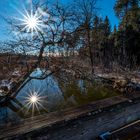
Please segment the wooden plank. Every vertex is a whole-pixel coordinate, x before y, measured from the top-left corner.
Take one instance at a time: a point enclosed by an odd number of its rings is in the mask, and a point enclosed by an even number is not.
[[[33,131],[37,129],[44,128],[52,125],[55,124],[63,122],[77,118],[81,116],[83,117],[90,113],[90,112],[99,111],[99,109],[103,109],[107,108],[111,106],[117,105],[124,102],[128,102],[130,99],[126,98],[123,96],[118,96],[114,97],[91,103],[90,104],[79,107],[67,109],[63,111],[58,111],[47,114],[42,115],[34,117],[35,118],[29,118],[23,121],[19,124],[16,126],[12,126],[8,128],[0,130],[0,139],[1,139],[14,136],[17,135],[24,134]],[[132,97],[132,99],[140,97],[140,95],[136,95],[135,97]]]

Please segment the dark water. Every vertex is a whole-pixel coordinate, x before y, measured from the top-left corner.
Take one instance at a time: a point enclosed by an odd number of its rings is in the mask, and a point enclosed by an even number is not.
[[[65,109],[71,107],[79,106],[91,102],[107,98],[118,95],[118,93],[109,88],[104,87],[101,85],[99,85],[85,81],[81,80],[70,81],[66,83],[58,83],[55,77],[51,76],[43,80],[31,80],[19,93],[16,97],[15,99],[8,101],[2,106],[0,108],[0,128],[4,127],[8,127],[8,126],[17,124],[20,120],[24,120],[26,118],[45,113],[48,113],[53,111]],[[31,99],[34,95],[35,98],[36,96],[37,102],[33,103],[32,104]]]

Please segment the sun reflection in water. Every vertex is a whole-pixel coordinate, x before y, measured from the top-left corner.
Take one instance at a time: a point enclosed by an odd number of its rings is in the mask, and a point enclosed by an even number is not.
[[[46,101],[46,97],[44,96],[41,97],[39,93],[35,91],[31,92],[29,94],[25,99],[25,109],[26,107],[25,115],[31,112],[32,113],[32,117],[33,116],[37,113],[41,114],[40,110],[47,111],[45,107],[43,105],[44,101]]]

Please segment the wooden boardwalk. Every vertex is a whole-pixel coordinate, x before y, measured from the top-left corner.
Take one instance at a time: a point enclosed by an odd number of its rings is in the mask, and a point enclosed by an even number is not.
[[[19,124],[15,126],[13,126],[0,130],[0,139],[9,138],[17,136],[31,132],[39,129],[46,128],[55,124],[59,124],[62,122],[66,122],[70,120],[76,119],[80,117],[83,117],[89,115],[90,112],[95,112],[96,114],[101,112],[104,110],[108,110],[108,108],[118,105],[118,104],[131,102],[131,100],[129,99],[139,99],[140,97],[140,95],[138,94],[128,99],[128,98],[122,96],[118,96],[102,100],[91,103],[90,104],[74,108],[72,108],[62,111],[53,112],[48,114],[42,115],[32,118],[27,119],[23,121]]]

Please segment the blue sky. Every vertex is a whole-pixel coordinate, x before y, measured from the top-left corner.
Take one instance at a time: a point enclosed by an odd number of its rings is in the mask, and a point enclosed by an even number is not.
[[[99,8],[101,8],[101,11],[98,12],[104,17],[107,15],[109,18],[112,26],[116,25],[114,24],[118,25],[118,21],[119,22],[116,16],[115,17],[114,9],[113,8],[116,0],[99,0],[98,5]]]
[[[0,16],[3,16],[3,17],[7,18],[15,16],[19,16],[19,14],[16,9],[19,9],[20,11],[20,8],[26,5],[27,6],[30,4],[28,3],[32,0],[0,0]],[[112,28],[116,23],[116,25],[118,24],[118,20],[115,15],[114,12],[113,8],[115,1],[116,0],[99,0],[97,6],[102,9],[98,12],[99,14],[99,16],[105,17],[107,15],[109,18],[111,22]],[[4,20],[0,17],[0,40],[5,40],[9,38],[9,37],[8,33],[9,35],[8,25],[5,24]],[[70,2],[70,0],[61,0],[65,3],[66,3]],[[42,1],[44,0],[39,0]]]

